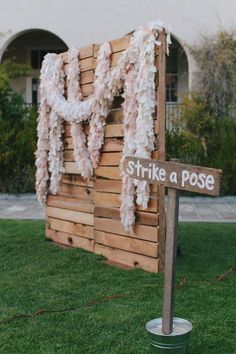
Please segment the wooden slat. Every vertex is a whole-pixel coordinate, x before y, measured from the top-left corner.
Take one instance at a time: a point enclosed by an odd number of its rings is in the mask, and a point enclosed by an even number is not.
[[[70,124],[66,122],[64,122],[64,132],[63,136],[64,138],[69,137],[71,137],[70,128]],[[65,146],[65,143],[64,144]]]
[[[81,72],[91,70],[93,70],[95,67],[96,62],[95,62],[93,57],[91,57],[84,59],[80,60],[80,70]]]
[[[123,53],[122,50],[121,52],[117,52],[112,54],[111,57],[111,67],[113,67],[117,66],[118,63],[120,58],[121,58],[121,57]]]
[[[48,206],[47,205],[46,212],[47,217],[51,217],[68,221],[73,221],[71,222],[79,223],[92,226],[94,225],[94,214],[69,210],[65,209]]]
[[[54,230],[48,229],[46,229],[46,236],[55,242],[61,244],[73,247],[76,247],[84,249],[91,252],[94,252],[94,240],[89,239],[77,236],[62,232]]]
[[[121,178],[120,173],[120,168],[118,167],[103,167],[103,166],[95,169],[95,176],[100,177],[108,178],[112,180],[120,180]]]
[[[73,149],[68,149],[70,150],[64,150],[64,161],[73,162],[74,160],[73,153]]]
[[[96,192],[104,192],[117,193],[121,193],[122,187],[122,182],[117,180],[111,180],[99,178],[97,178],[95,182],[95,186]]]
[[[103,153],[100,155],[99,166],[118,166],[120,165],[121,153],[119,152],[111,152],[107,153]]]
[[[118,39],[113,40],[109,42],[111,46],[111,47],[113,53],[116,52],[122,51],[128,48],[128,47],[130,43],[131,36],[129,35],[125,36],[124,36]]]
[[[123,138],[124,134],[123,127],[123,123],[119,123],[115,124],[108,124],[105,126],[104,133],[104,137],[107,138]],[[74,147],[73,146],[70,133],[70,129],[69,125],[65,125],[65,132],[64,136],[66,137],[65,142],[65,148],[67,149],[71,149]],[[157,134],[158,134],[158,124],[157,120],[154,120],[154,133]],[[87,124],[83,124],[83,129],[86,135],[87,134],[89,133],[89,125]],[[90,84],[82,86],[82,87],[90,85]]]
[[[105,138],[118,137],[123,137],[124,135],[123,129],[123,125],[121,124],[109,124],[111,125],[106,125],[104,132],[104,134]]]
[[[94,53],[94,49],[95,45],[94,44],[90,44],[83,47],[79,48],[79,59],[81,60],[89,57],[93,57]],[[59,55],[63,57],[64,64],[67,64],[68,62],[68,51],[60,54]]]
[[[84,96],[88,96],[94,93],[94,88],[93,84],[89,83],[87,84],[81,85],[81,91],[83,95]]]
[[[119,124],[110,124],[106,125],[104,135],[105,133],[105,138],[118,137],[122,137],[124,136],[123,125],[122,123],[117,123]],[[157,120],[155,120],[153,121],[154,127],[154,133],[157,134],[158,134],[158,124]]]
[[[159,52],[157,66],[158,64],[159,81],[157,89],[157,99],[159,130],[159,139],[158,143],[159,147],[159,159],[163,162],[166,158],[166,136],[165,138],[166,130],[166,35],[163,31],[160,35],[161,46],[159,48]],[[159,208],[159,219],[160,245],[159,250],[160,266],[160,270],[164,270],[165,246],[165,235],[166,231],[165,210],[165,186],[161,185],[159,189],[159,195],[160,199]]]
[[[113,40],[109,42],[111,46],[113,54],[115,52],[119,52],[125,50],[129,45],[131,36],[129,35],[128,35],[121,38],[114,40]],[[98,55],[99,50],[101,45],[99,44],[95,44],[94,47],[94,57],[96,58]]]
[[[120,196],[119,194],[109,193],[101,193],[96,191],[95,194],[95,204],[98,205],[108,206],[115,207],[120,207],[121,203]]]
[[[112,109],[109,113],[106,119],[106,123],[122,123],[123,121],[123,110],[120,108],[116,109]]]
[[[123,138],[122,140],[120,139],[110,138],[112,139],[105,139],[105,142],[102,148],[102,152],[109,152],[122,151],[123,147]]]
[[[94,190],[93,188],[89,188],[85,186],[78,186],[70,184],[63,184],[63,182],[60,186],[60,190],[59,191],[60,195],[69,195],[67,196],[78,198],[83,200],[83,199],[89,202],[93,202],[94,198]]]
[[[101,254],[109,259],[109,260],[117,262],[133,267],[141,268],[147,271],[158,273],[158,260],[156,259],[145,256],[132,253],[125,251],[112,248],[98,244],[95,243],[95,253],[100,254]]]
[[[70,137],[66,137],[64,140],[64,147],[65,149],[69,149],[72,150],[73,149],[73,145],[72,138]]]
[[[94,180],[92,178],[89,180],[85,180],[82,176],[78,176],[68,175],[64,174],[62,178],[62,182],[66,184],[70,184],[79,186],[94,187]]]
[[[93,83],[94,79],[94,71],[92,70],[88,71],[86,71],[81,73],[80,78],[80,84],[82,85],[86,84]]]
[[[138,224],[134,225],[134,232],[133,234],[125,232],[122,225],[119,220],[114,220],[112,219],[95,217],[95,224],[94,226],[95,230],[103,231],[106,232],[111,233],[128,236],[134,238],[141,239],[154,242],[158,242],[158,232],[156,227],[141,225]]]
[[[65,162],[64,165],[65,169],[65,173],[70,174],[79,174],[80,176],[80,173],[77,166],[75,162]]]
[[[85,212],[88,213],[93,213],[94,211],[94,205],[93,200],[73,198],[63,197],[59,195],[53,196],[54,195],[49,195],[47,199],[47,205],[50,206],[72,210]]]
[[[80,48],[79,51],[79,58],[80,60],[85,58],[92,57],[93,57],[94,51],[94,44],[91,44]]]
[[[110,152],[108,153],[101,153],[99,162],[99,166],[119,166],[121,157],[121,153],[119,152],[113,152],[115,153]],[[74,162],[73,149],[65,149],[64,152],[64,161]]]
[[[101,166],[101,167],[96,168],[94,172],[95,176],[97,176],[112,179],[119,180],[121,179],[120,174],[120,168],[118,167],[105,167]],[[80,175],[80,174],[77,167],[75,162],[65,162],[64,166],[65,168],[65,173],[70,174],[76,174]]]
[[[158,224],[158,214],[154,213],[137,211],[135,213],[135,222],[144,225],[153,226],[157,226]],[[95,206],[95,208],[94,213],[95,217],[100,217],[109,218],[113,219],[120,220],[120,209],[118,208],[103,206]]]
[[[103,192],[99,192],[95,191],[95,204],[101,206],[121,207],[121,203],[120,194],[108,193]],[[143,210],[151,212],[157,212],[158,210],[158,202],[157,195],[153,194],[149,201],[148,208],[144,209],[140,206],[136,205],[137,210]]]
[[[156,242],[151,242],[132,238],[114,234],[95,230],[95,242],[103,245],[118,249],[120,249],[131,252],[148,256],[153,257],[157,257],[157,253],[158,245]]]
[[[83,225],[78,223],[66,221],[49,217],[47,221],[47,227],[55,230],[64,232],[91,239],[94,239],[94,228],[93,226]]]
[[[80,72],[88,71],[90,70],[94,70],[94,69],[96,66],[96,60],[92,57],[87,57],[89,58],[81,59],[80,62]],[[68,69],[68,64],[65,64],[64,67],[65,72],[67,75]]]

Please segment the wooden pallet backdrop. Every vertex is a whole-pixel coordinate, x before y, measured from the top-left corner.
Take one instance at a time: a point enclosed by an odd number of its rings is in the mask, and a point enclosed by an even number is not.
[[[107,117],[105,131],[105,141],[101,154],[99,166],[94,172],[94,178],[86,182],[79,174],[73,158],[73,149],[69,126],[65,124],[64,144],[65,174],[62,179],[60,191],[57,195],[48,195],[46,213],[47,217],[46,236],[57,243],[81,248],[98,254],[102,254],[110,260],[134,267],[139,267],[152,272],[157,272],[163,269],[164,259],[165,233],[164,187],[151,186],[151,197],[148,209],[137,207],[135,233],[131,234],[125,232],[120,222],[120,214],[119,209],[120,205],[121,181],[119,165],[123,146],[123,131],[122,127],[123,115],[121,107],[121,97],[116,97],[112,109]],[[165,32],[161,36],[162,45],[156,49],[156,63],[158,71],[156,82],[157,86],[157,96],[158,108],[154,118],[154,122],[157,148],[151,157],[165,160]],[[99,46],[93,44],[80,49],[80,76],[81,88],[84,98],[93,93],[94,74]],[[111,42],[112,52],[112,66],[115,66],[122,52],[129,46],[131,36],[126,36]],[[64,52],[65,64],[65,73],[67,69],[66,59],[68,54]],[[89,126],[85,124],[85,131],[88,132]]]

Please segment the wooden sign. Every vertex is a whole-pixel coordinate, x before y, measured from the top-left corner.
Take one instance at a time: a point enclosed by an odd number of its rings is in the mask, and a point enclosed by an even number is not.
[[[167,187],[215,196],[219,196],[220,180],[222,174],[222,170],[178,163],[165,161],[156,161],[148,159],[137,158],[131,157],[127,157],[124,162],[123,166],[123,170],[132,178],[140,180],[145,180],[154,184],[162,184]]]
[[[220,185],[220,179],[222,174],[222,170],[184,164],[177,162],[169,161],[156,161],[148,159],[137,158],[131,157],[127,157],[122,166],[124,171],[129,177],[140,180],[144,180],[154,184],[160,184],[168,188],[168,197],[166,231],[166,242],[165,263],[163,309],[162,322],[162,333],[169,336],[173,331],[174,301],[175,279],[175,271],[176,249],[177,244],[176,229],[178,221],[178,198],[179,190],[183,190],[215,196],[219,195]]]

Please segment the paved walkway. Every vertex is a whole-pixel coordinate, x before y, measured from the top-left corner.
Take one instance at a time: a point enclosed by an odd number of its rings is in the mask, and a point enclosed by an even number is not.
[[[214,198],[206,197],[180,197],[180,209],[179,220],[183,222],[236,222],[236,197],[218,197]],[[16,196],[14,195],[0,194],[0,218],[13,219],[45,219],[44,211],[38,202],[35,195],[32,194],[28,195],[22,195]]]

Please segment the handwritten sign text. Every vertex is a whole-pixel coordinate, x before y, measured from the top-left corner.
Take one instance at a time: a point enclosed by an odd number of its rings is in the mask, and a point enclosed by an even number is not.
[[[220,179],[222,172],[221,170],[204,167],[190,165],[173,162],[164,161],[159,161],[129,157],[125,159],[123,166],[123,170],[132,178],[140,180],[145,180],[151,183],[158,184],[163,184],[167,187],[211,195],[219,195]]]

